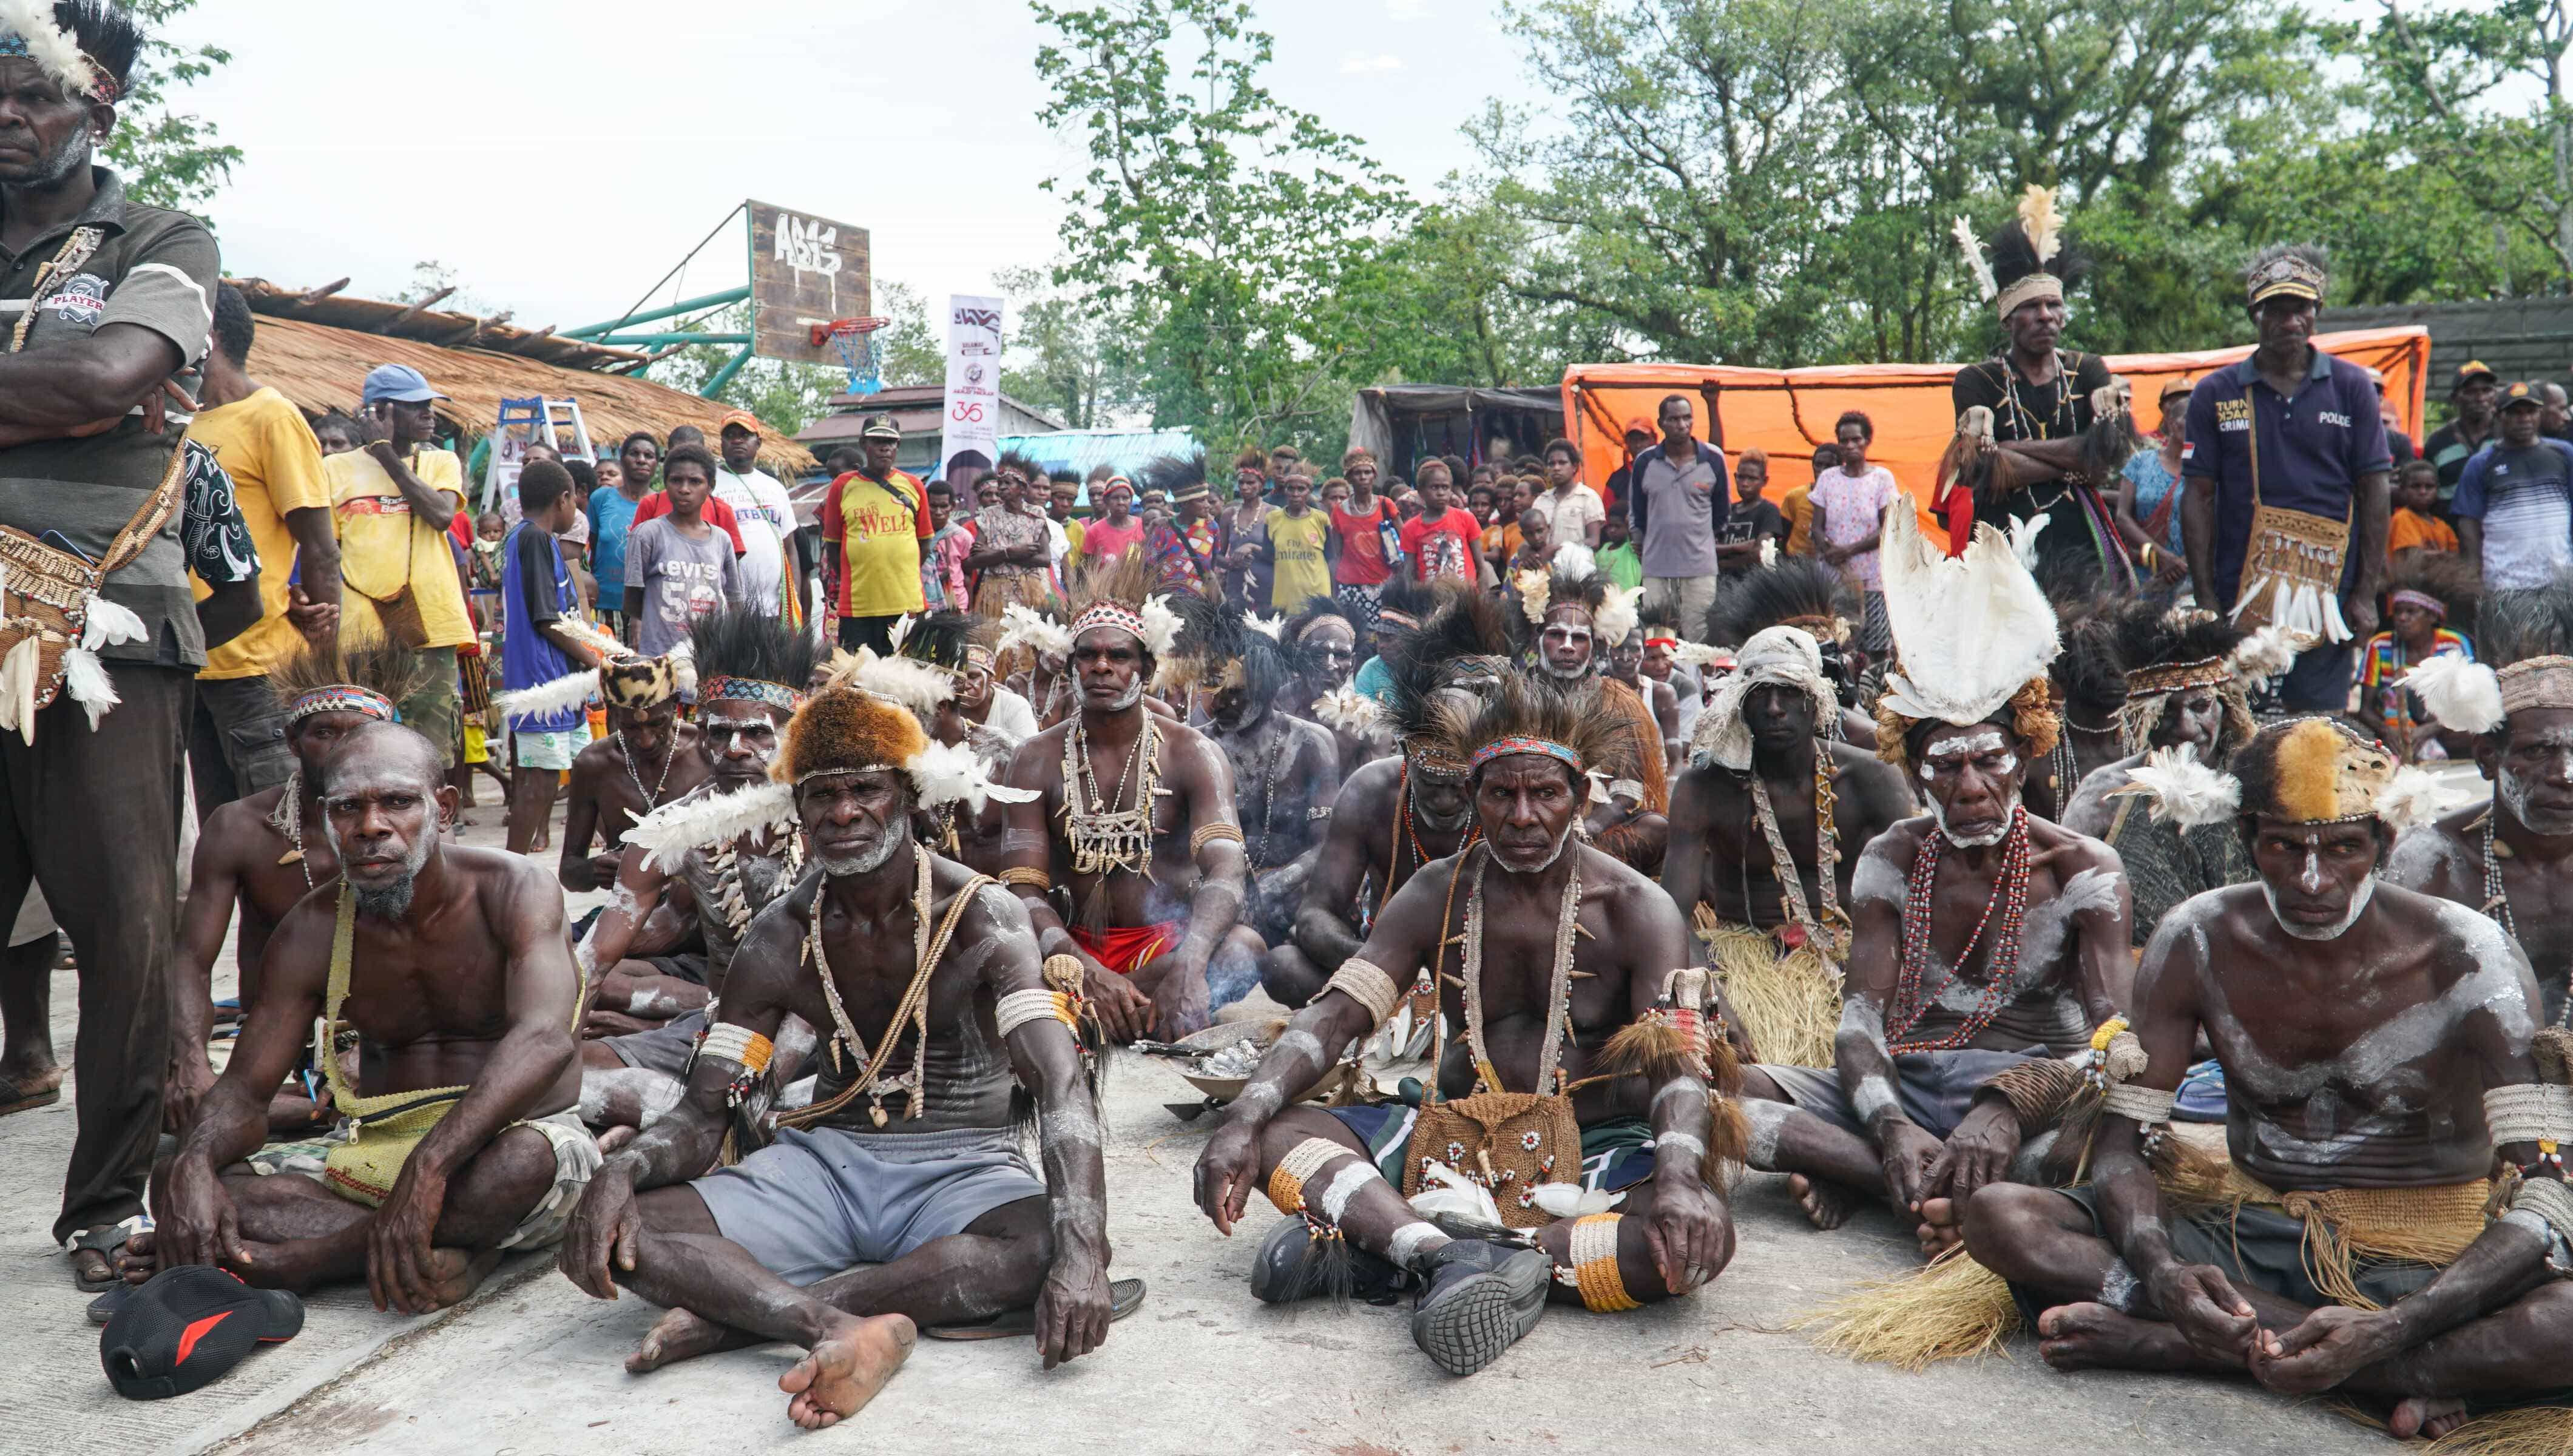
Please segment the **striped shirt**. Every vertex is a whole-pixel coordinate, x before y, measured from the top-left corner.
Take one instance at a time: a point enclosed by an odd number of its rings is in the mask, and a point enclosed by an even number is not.
[[[195,393],[194,367],[207,352],[219,266],[215,241],[200,223],[182,213],[130,203],[114,173],[92,168],[96,197],[77,218],[46,230],[19,253],[0,251],[0,327],[11,329],[25,316],[38,271],[62,253],[77,229],[95,229],[98,242],[36,309],[24,350],[32,356],[75,347],[108,325],[138,325],[172,342],[182,362],[172,376]],[[190,419],[174,408],[163,431],[148,430],[138,407],[102,434],[46,439],[0,449],[0,523],[73,547],[97,562],[163,479]],[[206,661],[202,635],[193,606],[182,534],[184,511],[176,508],[139,556],[107,579],[103,595],[137,613],[150,633],[144,641],[103,648],[104,658],[195,668]]]

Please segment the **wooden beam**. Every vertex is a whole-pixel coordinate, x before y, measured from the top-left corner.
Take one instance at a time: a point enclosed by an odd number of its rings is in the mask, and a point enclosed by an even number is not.
[[[638,374],[653,364],[684,351],[689,345],[675,345],[650,353],[638,362],[619,366],[628,377]]]
[[[335,282],[306,292],[297,298],[296,302],[305,306],[315,305],[349,286],[353,279],[345,277]]]
[[[505,310],[488,318],[476,320],[460,337],[444,343],[441,347],[454,348],[469,347],[485,333],[511,319],[511,312]]]
[[[456,286],[449,286],[410,306],[401,313],[374,331],[381,334],[390,334],[407,325],[423,313],[456,292]]]

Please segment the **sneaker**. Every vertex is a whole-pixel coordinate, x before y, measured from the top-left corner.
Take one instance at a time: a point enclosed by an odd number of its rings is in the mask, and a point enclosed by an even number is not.
[[[1545,1310],[1552,1265],[1542,1250],[1506,1247],[1473,1239],[1456,1239],[1429,1254],[1422,1272],[1427,1284],[1410,1319],[1414,1342],[1443,1369],[1457,1376],[1473,1374],[1491,1363],[1535,1326]]]
[[[1261,1301],[1276,1304],[1290,1303],[1328,1293],[1329,1280],[1322,1251],[1313,1249],[1308,1225],[1301,1216],[1289,1215],[1281,1219],[1263,1238],[1256,1253],[1251,1278],[1252,1293]],[[1348,1298],[1368,1304],[1389,1304],[1415,1282],[1409,1273],[1384,1258],[1342,1241],[1340,1250],[1328,1257],[1347,1256],[1349,1277]]]

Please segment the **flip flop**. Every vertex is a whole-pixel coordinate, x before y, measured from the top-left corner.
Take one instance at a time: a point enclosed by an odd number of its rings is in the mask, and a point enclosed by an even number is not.
[[[120,1280],[117,1284],[91,1301],[87,1307],[87,1317],[91,1323],[104,1326],[131,1296],[133,1290],[139,1286]]]
[[[59,1082],[52,1088],[39,1091],[31,1091],[11,1082],[0,1080],[0,1116],[53,1104],[61,1101],[62,1092]]]
[[[76,1285],[82,1293],[101,1294],[125,1282],[116,1269],[116,1258],[134,1233],[151,1230],[153,1225],[148,1215],[138,1214],[120,1222],[79,1231],[65,1241],[66,1254],[75,1256],[81,1251],[96,1251],[105,1256],[109,1272],[104,1279],[94,1279],[80,1273],[75,1262],[74,1275]]]
[[[1036,1312],[1033,1305],[1005,1311],[986,1320],[924,1327],[921,1332],[928,1338],[952,1341],[970,1341],[1027,1336],[1036,1333]],[[1141,1305],[1147,1291],[1142,1279],[1122,1279],[1111,1283],[1111,1322],[1123,1319]]]

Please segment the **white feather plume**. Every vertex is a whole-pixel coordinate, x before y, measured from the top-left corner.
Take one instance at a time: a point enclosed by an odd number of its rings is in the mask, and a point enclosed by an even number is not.
[[[2038,568],[2039,558],[2036,546],[2038,536],[2053,521],[2051,516],[2040,514],[2024,518],[2012,517],[2009,528],[2009,535],[2012,548],[2022,566],[2033,574]]]
[[[2056,207],[2056,195],[2054,190],[2030,184],[2018,206],[2019,215],[2035,256],[2041,264],[2052,261],[2061,250],[2061,216]]]
[[[1985,256],[1982,243],[1976,236],[1966,218],[1960,216],[1954,219],[1952,232],[1975,283],[1981,300],[1989,302],[1998,295],[1999,285]]]
[[[2388,784],[2373,800],[2371,808],[2396,835],[2430,822],[2440,813],[2441,800],[2436,777],[2417,767],[2406,765],[2397,770]]]
[[[1759,564],[1763,567],[1774,566],[1780,555],[1775,536],[1763,535],[1759,542]]]
[[[596,693],[598,681],[595,669],[577,672],[528,688],[494,695],[492,703],[505,719],[541,717],[584,704]]]
[[[950,674],[926,663],[906,657],[877,657],[868,649],[861,649],[854,671],[849,674],[848,681],[858,689],[908,708],[925,722],[934,718],[939,704],[953,698],[956,684]]]
[[[2419,695],[2433,718],[2446,728],[2467,733],[2488,733],[2503,725],[2505,710],[2495,670],[2452,653],[2441,653],[2410,669],[2402,679],[2402,686]]]
[[[905,613],[899,616],[889,631],[889,638],[891,650],[894,655],[900,655],[905,642],[917,623],[918,617],[914,614]]]
[[[1530,623],[1542,624],[1550,599],[1550,575],[1545,569],[1532,567],[1520,570],[1513,575],[1512,582],[1519,594],[1522,613]]]
[[[53,0],[0,0],[0,31],[13,32],[25,40],[30,57],[74,99],[83,98],[97,82],[95,69],[74,38],[55,24]]]
[[[1597,615],[1595,625],[1599,642],[1611,646],[1621,643],[1634,631],[1640,621],[1640,601],[1644,592],[1641,587],[1627,588],[1611,583],[1605,587],[1602,605]]]
[[[1595,555],[1587,545],[1580,542],[1566,542],[1555,547],[1550,559],[1551,569],[1569,582],[1577,584],[1587,580],[1596,570]]]
[[[141,618],[130,609],[99,594],[93,594],[86,602],[86,621],[80,646],[95,653],[105,646],[137,643],[146,640],[149,634]]]
[[[67,650],[63,659],[66,671],[66,691],[85,709],[90,727],[94,732],[104,715],[122,700],[100,657],[87,649],[75,646]]]
[[[1014,647],[1023,645],[1040,654],[1068,656],[1073,645],[1069,629],[1023,603],[1011,603],[1005,607],[1003,618],[1004,627],[998,642],[998,650],[1005,653]]]
[[[1167,595],[1156,594],[1147,598],[1140,611],[1145,627],[1145,646],[1159,659],[1170,657],[1182,631],[1182,619],[1169,607]]]
[[[1914,509],[1889,510],[1882,547],[1885,606],[1900,665],[1886,680],[1886,701],[1905,717],[1962,724],[1983,722],[2030,681],[2043,675],[2061,649],[2055,610],[2004,534],[1990,524],[1979,525],[1965,553],[1953,559],[1921,533]]]
[[[980,814],[991,799],[1007,803],[1027,802],[1039,796],[1037,790],[1010,787],[992,781],[982,757],[968,744],[949,745],[934,740],[904,764],[923,807],[933,808],[963,802],[973,813]]]
[[[2230,654],[2229,664],[2236,678],[2247,686],[2254,686],[2289,670],[2298,654],[2311,640],[2304,635],[2274,623],[2259,629],[2243,639]]]
[[[1673,660],[1679,665],[1693,669],[1697,669],[1713,665],[1728,655],[1728,649],[1686,639],[1680,639],[1672,650]]]
[[[1354,737],[1372,736],[1382,730],[1383,712],[1377,701],[1343,684],[1316,698],[1311,706],[1316,718],[1322,725]]]
[[[2195,745],[2184,744],[2150,750],[2144,763],[2129,769],[2129,785],[2111,793],[2112,797],[2136,796],[2148,798],[2151,818],[2158,822],[2172,822],[2183,828],[2227,822],[2238,812],[2240,789],[2238,781],[2197,761]]]
[[[1256,613],[1248,613],[1244,624],[1251,630],[1256,631],[1274,640],[1283,640],[1283,630],[1286,619],[1283,612],[1264,617]]]
[[[664,874],[676,873],[689,849],[725,843],[762,826],[777,826],[790,833],[795,830],[792,786],[773,782],[731,792],[692,794],[660,807],[628,827],[624,843],[646,849],[648,866]]]

